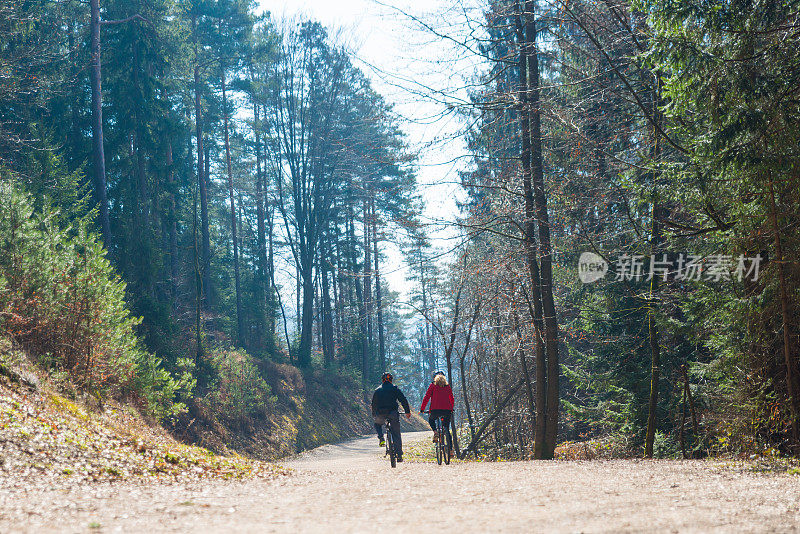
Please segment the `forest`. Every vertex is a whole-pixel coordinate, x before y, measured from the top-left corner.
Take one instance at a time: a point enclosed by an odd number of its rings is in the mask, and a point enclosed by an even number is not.
[[[435,24],[409,14],[408,23],[480,66],[466,74],[461,92],[430,95],[460,127],[465,162],[455,177],[466,198],[448,218],[456,242],[438,243],[425,216],[420,181],[422,150],[409,141],[402,116],[355,59],[340,33],[310,18],[273,15],[251,0],[0,0],[0,334],[28,353],[53,381],[78,394],[126,399],[174,430],[212,412],[232,426],[257,421],[274,403],[269,374],[281,366],[353,381],[365,396],[389,369],[414,403],[420,400],[434,370],[443,369],[456,394],[457,454],[492,459],[550,459],[567,454],[575,442],[629,456],[688,458],[727,454],[799,455],[800,451],[800,318],[800,27],[797,2],[745,0],[487,0],[461,3]],[[408,269],[405,288],[390,286],[386,266],[399,256]]]

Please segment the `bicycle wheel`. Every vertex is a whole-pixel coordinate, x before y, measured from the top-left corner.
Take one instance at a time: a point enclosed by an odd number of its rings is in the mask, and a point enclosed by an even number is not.
[[[450,464],[450,451],[452,444],[451,442],[445,442],[443,449],[443,459],[445,464],[448,465]],[[442,440],[445,441],[446,439],[446,434],[443,429],[442,434]]]
[[[386,437],[386,445],[389,456],[391,467],[394,468],[396,467],[396,456],[390,428],[387,428]]]
[[[437,464],[441,466],[443,459],[444,445],[443,441],[444,437],[441,428],[441,422],[438,418],[436,421],[436,430],[437,440],[435,445],[435,449]]]

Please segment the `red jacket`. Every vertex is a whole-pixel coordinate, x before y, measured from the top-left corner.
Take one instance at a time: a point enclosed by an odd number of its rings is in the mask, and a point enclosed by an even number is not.
[[[432,383],[428,388],[422,402],[420,409],[421,412],[425,410],[425,407],[430,399],[430,410],[448,410],[452,411],[454,408],[454,399],[452,389],[450,385],[444,386],[438,386]]]

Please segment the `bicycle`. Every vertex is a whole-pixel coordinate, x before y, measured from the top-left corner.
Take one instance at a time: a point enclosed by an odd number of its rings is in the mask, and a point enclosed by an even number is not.
[[[450,454],[451,444],[452,443],[446,442],[446,435],[444,428],[444,416],[440,416],[435,419],[435,428],[434,433],[436,437],[434,444],[437,463],[440,466],[444,460],[445,465],[449,465],[451,458]],[[423,413],[430,413],[429,410]]]
[[[383,423],[384,429],[385,453],[384,457],[388,456],[389,458],[391,467],[396,469],[397,459],[397,454],[395,450],[392,434],[392,425],[391,418],[385,415]],[[406,412],[398,412],[398,421],[400,416]]]

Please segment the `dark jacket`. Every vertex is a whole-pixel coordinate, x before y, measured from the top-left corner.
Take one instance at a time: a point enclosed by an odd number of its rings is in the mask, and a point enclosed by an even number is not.
[[[381,386],[376,389],[372,398],[372,415],[385,415],[391,412],[398,410],[398,402],[402,405],[406,412],[410,414],[410,409],[409,402],[399,388],[388,382],[383,382]]]

